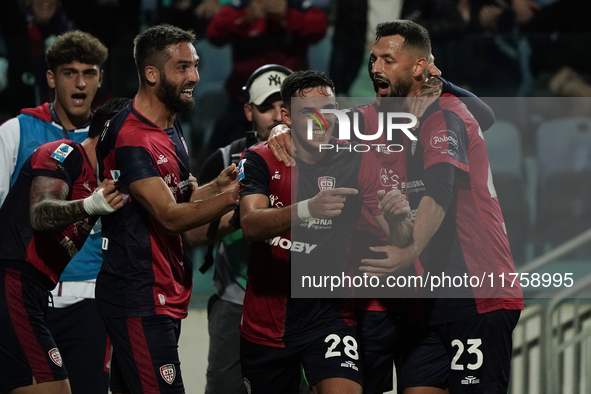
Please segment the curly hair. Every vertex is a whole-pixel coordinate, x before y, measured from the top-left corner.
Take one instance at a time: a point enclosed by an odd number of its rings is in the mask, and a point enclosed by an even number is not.
[[[193,31],[186,31],[174,26],[166,24],[154,26],[139,34],[134,40],[134,56],[141,84],[145,83],[145,76],[144,71],[146,66],[151,65],[160,69],[170,56],[166,50],[169,46],[181,43],[193,43],[196,39]]]
[[[75,61],[86,64],[97,65],[101,68],[108,56],[108,49],[96,38],[88,33],[77,30],[64,33],[55,39],[47,51],[46,56],[46,60],[50,70],[55,71],[58,66],[71,63]]]

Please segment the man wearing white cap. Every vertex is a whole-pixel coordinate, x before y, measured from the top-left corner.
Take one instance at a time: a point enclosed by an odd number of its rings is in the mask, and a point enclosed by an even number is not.
[[[240,367],[240,332],[239,328],[246,283],[247,264],[250,246],[242,237],[242,232],[238,230],[239,224],[233,220],[234,212],[230,212],[217,221],[190,231],[186,235],[187,242],[192,245],[210,245],[204,262],[199,271],[204,272],[214,263],[213,248],[217,249],[215,262],[214,285],[216,293],[210,298],[208,305],[209,334],[210,338],[208,360],[206,394],[243,394],[245,390]],[[246,100],[244,111],[247,119],[252,122],[252,130],[245,136],[214,152],[205,162],[199,176],[198,183],[203,184],[210,182],[225,168],[232,163],[238,164],[242,153],[245,149],[261,141],[266,141],[272,128],[281,123],[281,110],[283,103],[280,94],[281,83],[292,71],[281,65],[270,64],[261,67],[252,74],[242,89]]]

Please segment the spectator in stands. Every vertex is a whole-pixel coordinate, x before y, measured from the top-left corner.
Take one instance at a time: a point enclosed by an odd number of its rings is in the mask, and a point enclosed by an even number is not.
[[[308,68],[307,52],[310,45],[318,41],[327,33],[327,19],[325,13],[318,8],[309,6],[309,2],[300,0],[241,0],[222,8],[211,21],[207,30],[207,37],[215,45],[231,44],[232,50],[233,67],[225,86],[230,98],[230,102],[227,109],[218,120],[209,147],[210,152],[244,135],[249,126],[243,111],[244,99],[239,90],[246,82],[248,78],[257,68],[270,63],[280,64],[294,70],[302,70]]]
[[[8,95],[11,99],[8,102],[13,113],[17,112],[20,108],[37,106],[44,102],[53,101],[52,92],[46,84],[46,76],[47,66],[45,60],[46,51],[56,37],[61,34],[74,29],[74,25],[61,8],[61,0],[27,0],[25,9],[15,14],[16,6],[10,4],[9,14],[2,18],[1,23],[6,21],[9,25],[4,32],[9,54],[9,78]],[[7,32],[8,29],[15,29],[17,32]],[[8,22],[8,18],[14,21]]]

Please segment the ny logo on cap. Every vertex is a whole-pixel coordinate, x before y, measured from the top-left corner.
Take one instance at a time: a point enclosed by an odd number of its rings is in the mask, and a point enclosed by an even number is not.
[[[281,85],[281,79],[280,75],[276,74],[275,75],[271,75],[268,77],[269,81],[269,85],[270,87],[273,83],[276,85]]]

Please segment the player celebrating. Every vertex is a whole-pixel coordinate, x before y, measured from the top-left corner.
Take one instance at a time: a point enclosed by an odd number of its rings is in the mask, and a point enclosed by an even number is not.
[[[184,392],[177,346],[180,330],[180,319],[186,317],[192,284],[192,267],[181,237],[181,233],[217,219],[234,207],[238,192],[235,166],[227,167],[214,182],[191,191],[188,152],[176,114],[190,110],[194,104],[192,93],[200,78],[197,69],[199,58],[192,43],[195,39],[193,34],[169,25],[159,25],[148,29],[136,37],[134,53],[141,86],[133,101],[112,120],[97,146],[97,155],[101,177],[115,179],[119,188],[129,193],[130,201],[121,211],[103,218],[103,265],[97,279],[97,303],[114,348],[114,373],[120,373],[126,384],[119,391],[136,393],[147,392],[175,393]]]
[[[407,186],[414,220],[413,243],[405,248],[390,247],[390,260],[364,260],[362,271],[376,275],[391,274],[407,267],[419,257],[425,271],[435,275],[444,271],[451,275],[481,275],[486,272],[515,272],[500,208],[492,182],[483,137],[477,122],[455,97],[440,99],[427,108],[420,126],[415,133],[419,140],[407,143]],[[511,334],[523,306],[520,288],[508,289],[496,294],[489,289],[447,289],[435,294],[435,299],[423,300],[426,322],[424,326],[409,326],[399,370],[399,389],[405,393],[432,393],[449,391],[453,393],[472,392],[475,388],[480,392],[502,393],[507,391],[512,349]],[[413,22],[401,20],[379,24],[376,30],[377,36],[372,51],[373,66],[372,71],[380,82],[380,94],[411,98],[424,83],[422,76],[431,49],[429,35],[425,29]],[[467,372],[476,378],[472,386],[464,383]]]
[[[241,162],[241,224],[245,238],[257,241],[253,243],[243,312],[241,353],[242,369],[246,386],[254,392],[293,393],[298,391],[300,362],[312,389],[320,393],[360,393],[362,380],[353,317],[346,301],[338,299],[294,299],[289,296],[290,251],[279,245],[304,240],[308,251],[314,251],[309,258],[297,259],[299,264],[314,264],[321,260],[324,272],[342,272],[348,237],[362,206],[366,204],[394,244],[402,245],[407,241],[408,228],[406,200],[399,191],[387,193],[379,206],[392,208],[387,211],[387,224],[379,209],[376,196],[380,186],[373,155],[353,154],[345,150],[319,152],[319,145],[331,141],[334,119],[326,115],[326,130],[315,128],[313,140],[306,139],[306,117],[298,107],[304,102],[314,108],[336,108],[333,82],[315,70],[293,73],[283,82],[281,93],[285,106],[282,112],[284,123],[294,128],[294,144],[299,148],[297,183],[298,203],[292,203],[291,171],[274,158],[267,143],[257,145],[246,151]],[[333,189],[329,184],[318,194],[320,175],[336,179],[339,187]],[[331,218],[329,227],[313,226],[315,219]],[[354,367],[343,368],[343,363]]]
[[[70,386],[64,363],[45,321],[48,304],[48,292],[55,287],[60,275],[70,260],[81,248],[99,215],[113,212],[123,206],[122,197],[110,181],[105,181],[93,192],[96,186],[95,172],[96,168],[95,145],[104,123],[120,106],[119,100],[107,104],[98,111],[86,140],[80,144],[64,139],[42,145],[24,164],[16,181],[0,211],[0,219],[4,225],[0,229],[0,354],[0,391],[11,390],[18,392],[21,387],[36,393],[70,393]]]

